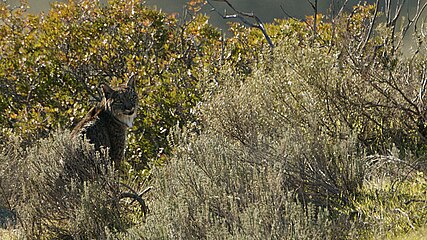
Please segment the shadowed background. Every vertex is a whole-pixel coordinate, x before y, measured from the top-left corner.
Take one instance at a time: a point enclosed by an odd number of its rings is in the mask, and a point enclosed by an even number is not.
[[[299,19],[304,19],[308,16],[313,15],[314,11],[310,3],[316,0],[228,0],[234,7],[240,11],[253,13],[265,23],[271,22],[275,19],[280,19],[292,17]],[[224,14],[225,12],[232,15],[233,11],[225,3],[220,1],[210,0],[212,6],[208,4],[203,7],[201,12],[209,16],[211,24],[227,32],[229,22],[238,21],[237,19],[222,19],[219,13]],[[167,13],[175,13],[179,16],[183,16],[186,8],[185,5],[189,0],[146,0],[145,5],[153,7]],[[341,8],[346,0],[318,0],[318,12],[328,16],[336,14]],[[50,4],[54,2],[66,2],[69,0],[27,0],[30,7],[29,12],[34,13],[47,12],[50,8]],[[420,1],[421,7],[427,0],[406,0],[402,10],[404,19],[413,18],[416,10],[417,2]],[[352,7],[363,1],[357,0],[348,0],[344,9],[346,11],[351,11]],[[407,36],[404,40],[404,49],[411,48],[414,43]],[[13,7],[19,5],[20,0],[0,0]],[[396,7],[402,1],[391,0],[391,4],[392,14],[394,14]],[[426,22],[427,14],[425,11],[420,18],[421,22]],[[384,11],[384,4],[385,0],[380,0],[380,11]],[[374,4],[377,0],[366,0],[365,3]],[[406,35],[409,36],[413,34],[413,26]],[[107,4],[108,0],[98,0],[103,4]],[[216,11],[212,11],[212,7],[216,7]]]
[[[258,16],[263,22],[270,22],[277,18],[287,18],[287,14],[299,19],[304,19],[306,15],[313,15],[313,10],[308,0],[262,0],[230,0],[230,3],[239,10],[247,12],[252,12]],[[146,4],[154,7],[168,13],[177,13],[182,14],[185,8],[185,4],[188,0],[147,0]],[[28,0],[31,13],[46,12],[50,7],[50,3],[55,2],[54,0]],[[338,11],[345,1],[343,0],[327,0],[325,1],[318,1],[319,12],[325,14],[331,14],[331,11],[328,10],[333,3],[334,7],[334,11]],[[203,8],[203,12],[210,16],[212,24],[222,28],[226,27],[226,23],[234,20],[224,20],[216,13],[211,11],[211,7],[207,5]],[[405,7],[404,12],[412,12],[416,5],[417,0],[407,0]],[[211,1],[220,13],[224,13],[224,9],[228,9],[225,3],[215,1]],[[350,0],[347,5],[346,10],[350,10],[352,5],[358,4],[359,0]],[[20,0],[2,0],[12,6],[17,5]],[[375,3],[375,0],[368,0],[367,3]],[[106,0],[101,0],[102,3],[106,3]]]

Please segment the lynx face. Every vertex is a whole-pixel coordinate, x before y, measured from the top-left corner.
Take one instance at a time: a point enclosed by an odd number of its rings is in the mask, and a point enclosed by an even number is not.
[[[138,98],[137,94],[135,90],[134,83],[133,79],[130,79],[126,85],[119,86],[117,89],[113,89],[107,85],[102,85],[103,98],[105,108],[116,120],[125,125],[129,127],[133,127],[133,122],[136,116],[136,112],[138,107]]]

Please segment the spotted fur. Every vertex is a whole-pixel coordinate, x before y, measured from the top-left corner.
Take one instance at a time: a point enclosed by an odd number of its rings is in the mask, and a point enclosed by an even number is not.
[[[109,86],[105,84],[101,85],[102,94],[102,98],[101,102],[91,109],[87,114],[77,125],[72,132],[72,136],[82,136],[89,140],[89,142],[95,144],[95,149],[99,150],[102,146],[109,149],[109,155],[116,167],[119,166],[124,156],[124,152],[126,145],[126,136],[127,128],[133,126],[133,122],[136,116],[138,105],[138,96],[135,90],[134,78],[132,78],[125,84],[113,89]]]

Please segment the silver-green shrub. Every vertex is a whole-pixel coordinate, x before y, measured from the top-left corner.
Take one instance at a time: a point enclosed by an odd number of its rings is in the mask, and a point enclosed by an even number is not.
[[[206,133],[191,139],[188,143],[177,149],[176,156],[167,165],[154,174],[156,181],[153,199],[151,206],[152,211],[145,224],[138,229],[129,230],[131,235],[149,239],[330,239],[334,238],[331,223],[329,210],[321,209],[309,203],[304,206],[296,197],[294,191],[285,187],[283,180],[286,173],[281,163],[269,162],[268,156],[260,155],[260,152],[251,152],[237,144],[231,144],[221,136],[214,133]]]
[[[1,201],[7,202],[7,207],[16,213],[18,229],[22,229],[27,237],[31,239],[50,239],[54,238],[81,239],[102,238],[108,232],[122,231],[126,225],[126,220],[120,213],[119,190],[117,174],[111,168],[105,151],[100,152],[94,151],[93,145],[83,141],[72,139],[69,132],[56,132],[46,139],[40,140],[34,144],[26,147],[18,140],[11,139],[8,143],[2,146],[3,150],[0,155],[0,187],[6,193]]]
[[[170,139],[175,148],[174,157],[163,167],[154,171],[155,187],[150,214],[145,225],[130,231],[135,236],[151,239],[339,239],[348,237],[356,223],[342,209],[358,194],[367,170],[364,150],[354,132],[344,125],[339,127],[336,136],[327,135],[319,122],[323,116],[319,112],[322,107],[314,86],[308,86],[300,77],[289,60],[296,59],[303,50],[284,44],[276,49],[273,61],[260,62],[250,76],[232,75],[226,67],[220,80],[225,86],[200,107],[200,121],[204,124],[202,129],[177,129]],[[324,65],[333,65],[326,54]]]

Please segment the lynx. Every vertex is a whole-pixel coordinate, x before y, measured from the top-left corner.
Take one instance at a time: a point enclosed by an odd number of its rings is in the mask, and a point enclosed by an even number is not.
[[[126,143],[126,136],[127,128],[133,126],[133,122],[136,116],[136,112],[138,107],[138,97],[135,88],[134,78],[132,76],[127,83],[116,88],[112,88],[106,84],[101,85],[102,98],[100,102],[90,110],[87,114],[77,125],[72,132],[72,136],[82,136],[89,140],[89,142],[95,145],[95,149],[99,150],[102,147],[108,148],[110,157],[116,168],[119,167],[121,161],[123,160]]]

